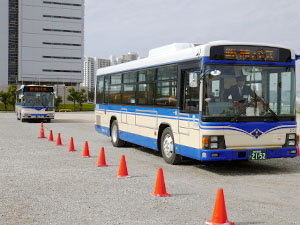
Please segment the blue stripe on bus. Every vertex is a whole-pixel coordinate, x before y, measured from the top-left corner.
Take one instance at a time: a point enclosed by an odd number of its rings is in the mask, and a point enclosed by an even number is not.
[[[131,115],[135,115],[135,111],[140,111],[136,115],[142,114],[140,116],[155,118],[159,118],[175,120],[195,122],[199,123],[199,128],[205,130],[231,130],[244,133],[251,136],[251,132],[258,129],[264,134],[268,133],[274,130],[283,129],[294,129],[298,126],[296,121],[287,121],[253,122],[204,122],[199,119],[201,112],[198,113],[200,114],[180,115],[178,116],[179,109],[154,108],[152,108],[133,106],[108,105],[98,105],[98,110],[111,112],[128,114],[129,111]],[[295,133],[294,130],[290,132]],[[154,114],[157,113],[157,115]]]
[[[222,150],[209,150],[199,149],[177,144],[175,144],[175,152],[180,155],[194,159],[202,161],[217,161],[240,160],[248,160],[249,154],[248,150],[235,150],[230,149]],[[157,139],[144,136],[123,131],[119,131],[119,136],[122,140],[152,149],[158,151],[157,143]],[[297,148],[295,147],[283,147],[279,149],[269,149],[265,148],[253,149],[248,149],[251,150],[266,150],[266,158],[269,159],[273,158],[292,157],[296,157],[297,153],[292,153],[289,151],[294,151],[296,152]],[[110,136],[110,129],[106,127],[95,125],[95,129],[99,132],[108,136]],[[240,157],[239,152],[245,152],[245,155],[241,156]],[[218,154],[218,157],[212,157],[212,154]],[[203,153],[205,153],[207,157],[203,157]]]

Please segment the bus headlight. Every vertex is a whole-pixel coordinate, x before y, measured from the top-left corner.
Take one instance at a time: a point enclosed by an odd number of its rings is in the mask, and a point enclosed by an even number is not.
[[[295,140],[289,140],[288,143],[289,146],[295,146],[296,145]]]
[[[211,143],[210,146],[211,149],[218,149],[218,143]]]
[[[224,136],[203,136],[202,141],[202,148],[205,149],[225,149],[225,141]]]
[[[291,140],[295,140],[296,138],[296,134],[288,134],[288,139]]]
[[[298,136],[294,133],[290,133],[286,134],[286,141],[284,146],[296,146],[298,138]]]

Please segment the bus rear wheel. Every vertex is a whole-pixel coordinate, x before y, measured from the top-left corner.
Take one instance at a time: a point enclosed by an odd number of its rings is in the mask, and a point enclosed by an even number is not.
[[[164,159],[167,163],[175,165],[181,162],[181,156],[176,154],[175,151],[175,146],[174,139],[172,131],[168,126],[167,128],[165,128],[162,134],[161,141],[160,146],[161,144],[161,152]]]
[[[113,146],[116,147],[123,147],[125,145],[125,141],[121,140],[119,137],[119,131],[118,124],[117,120],[115,120],[112,122],[111,129],[111,141]]]

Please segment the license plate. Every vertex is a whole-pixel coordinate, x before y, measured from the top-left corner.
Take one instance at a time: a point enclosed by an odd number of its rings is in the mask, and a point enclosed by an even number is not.
[[[266,158],[266,150],[253,150],[249,151],[249,160],[265,160]]]

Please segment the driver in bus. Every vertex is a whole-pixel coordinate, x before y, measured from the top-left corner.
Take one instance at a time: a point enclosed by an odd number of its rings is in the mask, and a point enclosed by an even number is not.
[[[255,94],[254,93],[250,87],[244,84],[246,79],[245,76],[240,76],[236,78],[236,80],[237,84],[232,86],[224,93],[224,97],[225,101],[228,101],[229,97],[230,96],[231,96],[232,102],[236,102],[243,103],[247,101],[250,95],[251,97]]]

